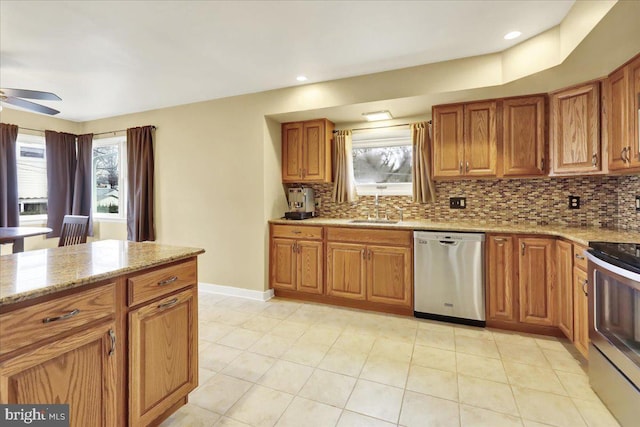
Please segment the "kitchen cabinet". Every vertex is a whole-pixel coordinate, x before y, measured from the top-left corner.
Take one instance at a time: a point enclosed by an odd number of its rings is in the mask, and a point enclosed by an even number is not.
[[[433,106],[433,138],[434,178],[453,177],[479,177],[496,176],[497,168],[496,101],[487,101],[457,105]]]
[[[410,231],[400,230],[362,229],[329,227],[327,231],[327,295],[363,300],[372,303],[401,306],[411,309],[413,288],[412,273],[412,236]]]
[[[640,54],[622,67],[610,74],[605,82],[606,123],[609,163],[609,171],[632,172],[640,170],[640,152],[639,127],[640,87]]]
[[[545,106],[546,100],[545,96],[529,96],[527,97],[510,98],[502,101],[502,134],[503,156],[503,173],[504,177],[519,176],[536,176],[545,175],[546,171],[545,158]]]
[[[273,225],[271,229],[271,253],[270,280],[272,288],[319,294],[323,294],[323,261],[324,255],[322,237],[322,227]]]
[[[516,303],[514,293],[514,278],[513,265],[514,237],[507,235],[487,235],[486,239],[487,245],[487,317],[488,319],[512,322],[516,320]]]
[[[331,154],[333,137],[334,124],[326,119],[319,119],[310,121],[286,123],[282,124],[282,182],[287,183],[327,183],[332,181],[332,158]]]
[[[557,267],[556,271],[557,275],[558,291],[558,327],[568,339],[573,341],[574,337],[574,333],[573,329],[574,323],[574,309],[573,305],[574,297],[573,274],[573,245],[569,242],[559,239],[556,243],[556,253]]]
[[[598,173],[602,172],[602,154],[600,134],[600,81],[595,81],[555,92],[550,95],[550,147],[553,158],[551,169],[551,175],[564,175]]]
[[[161,299],[147,304],[129,313],[129,361],[130,425],[148,425],[189,392],[197,386],[198,371],[197,338],[197,295],[195,287],[191,286],[177,294],[172,294]]]
[[[518,242],[519,253],[518,262],[518,281],[520,310],[519,311],[519,322],[547,326],[555,326],[555,296],[553,268],[554,264],[553,258],[555,243],[555,239],[534,237],[519,237]]]
[[[486,300],[487,326],[538,333],[553,334],[557,331],[554,267],[555,239],[513,234],[487,234],[486,260],[487,280],[486,287],[487,293]]]
[[[2,361],[0,361],[0,403],[19,404],[69,403],[71,426],[93,425],[109,427],[117,424],[117,372],[119,368],[115,351],[115,347],[120,334],[113,319],[115,311],[115,285],[111,283],[98,288],[26,307],[0,315]]]

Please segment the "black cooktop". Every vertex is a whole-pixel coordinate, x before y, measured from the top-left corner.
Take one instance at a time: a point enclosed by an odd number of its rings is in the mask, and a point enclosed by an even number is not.
[[[590,242],[590,248],[588,251],[596,257],[624,269],[640,274],[640,244],[634,243],[593,242]]]

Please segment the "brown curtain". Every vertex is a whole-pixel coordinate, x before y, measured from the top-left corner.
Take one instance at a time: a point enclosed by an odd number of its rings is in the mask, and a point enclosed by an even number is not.
[[[153,142],[152,136],[153,126],[146,126],[127,129],[127,152],[128,174],[127,221],[127,227],[128,241],[155,241],[154,210],[154,165]]]
[[[89,235],[93,235],[92,230],[92,187],[92,144],[93,134],[86,134],[77,136],[77,165],[75,171],[75,178],[73,196],[73,201],[71,214],[89,216]]]
[[[47,208],[47,226],[53,230],[47,237],[59,237],[64,216],[72,212],[74,186],[77,160],[76,155],[76,135],[46,130],[45,133],[48,199]]]
[[[10,124],[0,123],[0,227],[14,227],[19,225],[18,185],[17,172],[16,143],[18,131],[18,126]]]
[[[332,197],[332,201],[336,203],[341,203],[352,202],[357,199],[353,169],[352,144],[352,132],[348,130],[337,131],[334,135],[334,159],[335,165],[334,178],[335,182]]]
[[[430,125],[425,122],[411,124],[413,151],[413,166],[412,170],[413,186],[413,202],[418,203],[425,203],[435,201],[435,191],[430,172],[430,147],[431,143],[430,132]]]

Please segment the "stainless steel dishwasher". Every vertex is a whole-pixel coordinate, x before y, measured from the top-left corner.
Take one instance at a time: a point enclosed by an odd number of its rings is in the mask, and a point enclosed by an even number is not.
[[[415,317],[427,318],[481,326],[485,325],[484,253],[485,234],[479,233],[431,232],[418,231],[414,233],[414,313]]]

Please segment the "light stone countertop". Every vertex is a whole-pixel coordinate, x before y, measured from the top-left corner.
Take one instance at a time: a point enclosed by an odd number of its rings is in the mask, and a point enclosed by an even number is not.
[[[330,226],[340,226],[374,228],[405,229],[422,231],[431,230],[437,231],[503,233],[534,234],[547,235],[561,237],[583,245],[588,246],[589,242],[602,241],[640,244],[640,232],[625,230],[617,230],[594,227],[571,227],[559,225],[511,224],[485,224],[478,222],[438,222],[427,220],[407,220],[392,224],[354,223],[352,219],[342,219],[317,217],[303,220],[274,219],[269,222],[275,224]]]
[[[146,242],[142,243],[114,240],[105,240],[88,243],[56,248],[30,251],[8,255],[0,256],[0,306],[11,304],[123,275],[170,262],[195,256],[204,253],[204,249],[172,246]]]

